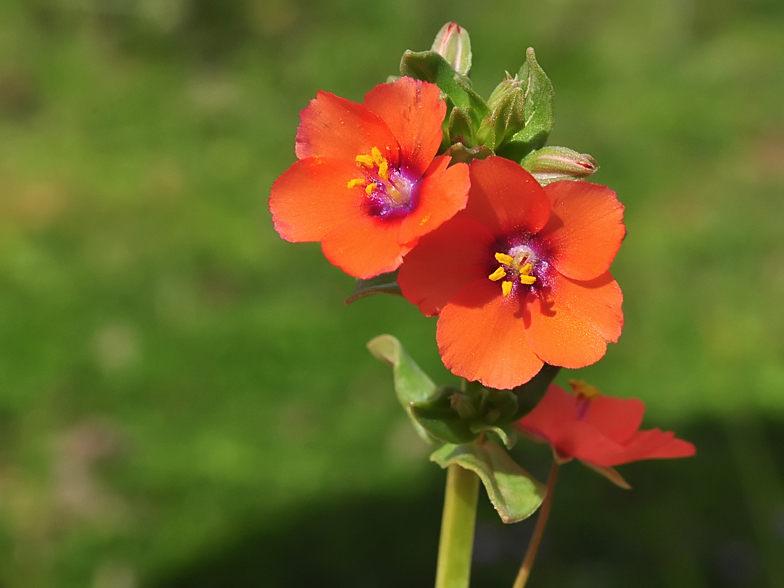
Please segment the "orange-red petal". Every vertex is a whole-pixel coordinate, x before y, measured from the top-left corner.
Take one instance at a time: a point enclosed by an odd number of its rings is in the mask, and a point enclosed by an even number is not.
[[[365,193],[361,186],[349,189],[347,185],[349,181],[357,176],[357,170],[353,162],[337,159],[312,157],[296,162],[276,180],[271,189],[269,203],[276,231],[286,240],[296,242],[321,240],[325,235],[363,214],[360,207]]]
[[[539,290],[538,294],[529,293],[530,325],[527,330],[528,343],[544,362],[569,368],[580,368],[594,363],[605,354],[607,342],[615,342],[620,335],[623,323],[621,290],[609,272],[591,281],[578,282],[554,272],[548,278],[548,287]]]
[[[446,168],[451,158],[447,156],[442,156],[433,161],[418,186],[418,205],[414,211],[404,218],[401,224],[399,239],[403,244],[414,241],[421,236],[430,232],[452,217],[466,206],[470,184],[468,166],[462,163]]]
[[[368,279],[381,273],[393,271],[402,263],[403,257],[414,244],[400,244],[398,238],[400,222],[382,220],[366,215],[359,215],[322,238],[322,251],[329,261],[350,275],[363,279]]]
[[[550,202],[543,189],[536,180],[517,163],[498,157],[490,157],[484,160],[473,160],[470,165],[471,190],[465,211],[461,214],[483,224],[496,236],[504,236],[515,230],[536,234],[546,223],[550,214]]]
[[[543,189],[552,203],[552,211],[548,223],[539,234],[549,248],[555,267],[564,275],[577,280],[589,280],[597,277],[608,270],[622,242],[625,232],[623,221],[624,206],[618,201],[615,193],[607,187],[586,182],[570,181],[559,181],[548,185]]]
[[[658,429],[642,431],[637,430],[642,418],[643,403],[635,399],[620,399],[602,396],[587,402],[567,393],[557,385],[551,385],[544,397],[532,412],[521,419],[516,426],[548,442],[561,457],[568,458],[577,458],[595,466],[608,467],[643,459],[687,457],[695,453],[694,445],[676,438],[672,432],[663,432]],[[581,417],[580,413],[585,407],[587,411]]]
[[[420,177],[428,167],[438,151],[442,136],[441,126],[446,113],[446,104],[440,97],[440,91],[437,85],[407,77],[403,77],[392,83],[378,85],[366,95],[363,104],[383,120],[396,138],[401,150],[401,165],[409,170],[414,177]]]
[[[658,429],[639,431],[624,444],[624,450],[612,455],[599,455],[590,460],[599,465],[608,466],[613,466],[645,459],[661,459],[693,456],[696,451],[693,444],[676,438],[673,432],[664,432]]]
[[[478,380],[486,386],[499,389],[510,389],[531,379],[544,364],[533,352],[527,342],[522,314],[524,310],[515,295],[504,299],[498,285],[485,277],[465,285],[440,312],[437,328],[437,341],[443,362],[452,373],[472,381]]]
[[[319,91],[316,98],[300,113],[301,122],[298,128],[296,139],[296,156],[301,159],[318,156],[343,159],[355,163],[356,155],[369,155],[373,147],[377,147],[381,153],[389,162],[390,167],[397,167],[399,160],[399,147],[397,141],[388,126],[380,117],[365,106],[323,91]]]
[[[643,402],[634,398],[624,399],[600,395],[590,400],[583,420],[599,429],[608,438],[619,443],[625,443],[635,434],[641,425],[645,408]]]
[[[445,223],[437,230],[422,237],[415,248],[406,256],[398,274],[398,283],[406,299],[419,306],[421,312],[428,316],[436,315],[462,287],[471,282],[482,279],[487,281],[489,251],[495,237],[483,226],[468,219],[453,218]],[[495,283],[496,288],[500,293],[500,287]]]
[[[578,420],[577,408],[574,396],[567,393],[564,389],[552,383],[544,396],[532,411],[519,421],[520,425],[529,431],[546,440],[551,441],[556,438],[558,431],[571,422]]]

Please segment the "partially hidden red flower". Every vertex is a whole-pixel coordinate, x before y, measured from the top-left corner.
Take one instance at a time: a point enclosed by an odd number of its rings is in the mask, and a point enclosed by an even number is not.
[[[470,163],[471,188],[467,208],[422,239],[401,265],[398,281],[404,296],[428,316],[438,315],[437,340],[443,363],[455,374],[497,389],[510,389],[531,379],[545,363],[575,369],[591,364],[603,357],[608,342],[617,342],[623,323],[621,289],[608,271],[625,233],[623,207],[609,188],[588,182],[558,181],[543,187],[517,163],[497,157]]]
[[[366,278],[396,269],[420,237],[437,227],[465,207],[469,184],[467,164],[449,166],[450,156],[435,157],[442,139],[441,125],[447,108],[437,85],[404,77],[392,83],[377,86],[366,95],[361,105],[323,91],[302,112],[296,140],[296,154],[299,159],[272,186],[269,203],[275,228],[284,239],[295,242],[320,241],[326,258],[352,276]]]
[[[570,382],[575,394],[570,394],[557,385],[550,385],[544,397],[532,411],[516,423],[517,429],[551,445],[557,461],[562,462],[576,458],[607,475],[602,469],[639,460],[688,457],[694,455],[696,451],[693,444],[676,438],[672,432],[664,432],[658,429],[639,430],[645,408],[643,402],[637,399],[623,399],[610,397],[600,394],[596,388],[581,382]]]

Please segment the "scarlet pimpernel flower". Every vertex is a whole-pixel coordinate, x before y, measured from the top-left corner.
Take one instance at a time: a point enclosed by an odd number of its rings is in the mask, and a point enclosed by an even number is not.
[[[326,258],[352,276],[366,278],[396,269],[420,237],[437,227],[465,207],[469,184],[467,164],[450,165],[450,156],[436,156],[442,137],[441,125],[445,117],[446,105],[436,84],[403,77],[393,83],[378,85],[366,95],[361,105],[323,91],[302,112],[296,140],[296,154],[299,159],[272,186],[269,203],[275,228],[284,239],[295,242],[320,241]]]
[[[603,356],[608,342],[618,341],[623,323],[621,289],[608,271],[624,236],[623,209],[614,192],[600,185],[585,182],[559,181],[543,187],[517,163],[497,157],[470,163],[471,190],[467,207],[435,231],[422,238],[400,268],[399,283],[404,296],[428,316],[439,315],[436,338],[443,361],[453,373],[493,388],[508,389],[529,381],[546,363],[576,369],[593,363]]]
[[[519,421],[515,426],[537,439],[551,444],[557,461],[562,462],[574,458],[580,459],[590,465],[604,468],[640,460],[687,457],[695,454],[694,444],[676,438],[673,432],[664,432],[658,429],[639,431],[644,411],[644,403],[637,399],[620,399],[603,395],[594,387],[581,382],[569,381],[575,393],[570,394],[557,385],[551,385],[544,397],[534,410]]]

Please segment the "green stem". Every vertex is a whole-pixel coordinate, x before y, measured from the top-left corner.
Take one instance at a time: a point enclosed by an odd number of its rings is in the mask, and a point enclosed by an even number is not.
[[[479,477],[473,472],[454,464],[448,467],[445,497],[441,530],[435,588],[469,588],[471,561],[479,484]]]
[[[559,469],[559,464],[554,460],[548,477],[547,492],[540,511],[531,541],[529,545],[523,562],[514,584],[512,588],[524,588],[529,576],[540,545],[549,514],[552,501],[553,493],[556,482]]]

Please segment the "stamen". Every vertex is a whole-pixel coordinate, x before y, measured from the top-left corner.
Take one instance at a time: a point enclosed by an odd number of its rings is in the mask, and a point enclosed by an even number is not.
[[[513,263],[514,259],[508,255],[503,253],[497,252],[495,255],[495,259],[500,263],[509,266]]]
[[[374,163],[379,166],[385,161],[385,159],[378,148],[374,146],[371,150],[371,155]]]
[[[505,281],[503,282],[502,283],[502,292],[504,297],[508,297],[510,294],[512,290],[513,282],[509,281]]]
[[[567,381],[578,399],[592,400],[601,395],[597,387],[589,384],[582,380],[572,380]]]
[[[356,155],[355,161],[360,165],[370,168],[372,168],[374,163],[374,158],[370,155]]]
[[[376,189],[377,185],[376,183],[371,183],[366,186],[365,191],[367,195],[369,195]]]
[[[489,279],[493,281],[497,281],[507,276],[506,272],[503,267],[498,267],[489,277]]]
[[[389,180],[388,165],[387,160],[382,158],[381,164],[379,162],[379,166],[378,175],[384,180]]]
[[[534,284],[536,281],[536,277],[534,276],[527,275],[521,274],[520,276],[520,280],[522,284],[529,285]]]
[[[527,263],[519,270],[521,274],[528,275],[529,275],[532,269],[532,264],[528,263]]]
[[[361,178],[351,179],[347,184],[347,188],[351,189],[355,187],[365,185],[366,181],[365,179]]]

